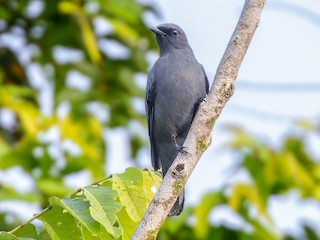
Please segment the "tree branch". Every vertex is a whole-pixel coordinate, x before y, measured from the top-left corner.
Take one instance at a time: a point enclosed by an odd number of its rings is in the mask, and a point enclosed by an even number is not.
[[[166,218],[177,197],[183,188],[196,165],[202,154],[210,144],[211,140],[211,132],[216,120],[220,114],[224,106],[234,92],[234,82],[243,59],[260,20],[260,16],[266,0],[246,0],[240,18],[217,70],[213,85],[207,97],[200,107],[196,115],[184,144],[189,154],[179,154],[165,176],[159,189],[134,234],[131,239],[134,240],[155,239],[160,228],[163,222]]]

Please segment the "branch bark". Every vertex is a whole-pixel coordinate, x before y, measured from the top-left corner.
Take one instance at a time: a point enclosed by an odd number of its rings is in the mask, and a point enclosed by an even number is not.
[[[165,176],[159,189],[134,234],[131,239],[134,240],[155,239],[162,224],[165,219],[196,165],[202,154],[211,143],[211,131],[224,106],[234,92],[234,83],[238,73],[239,69],[255,31],[259,24],[261,13],[266,0],[246,0],[240,18],[217,70],[213,84],[207,97],[200,107],[196,115],[184,144],[189,154],[179,154]]]

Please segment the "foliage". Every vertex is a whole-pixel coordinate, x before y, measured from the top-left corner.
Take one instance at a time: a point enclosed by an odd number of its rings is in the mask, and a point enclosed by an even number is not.
[[[96,240],[101,239],[129,239],[133,233],[143,215],[144,211],[147,207],[152,199],[156,190],[159,186],[161,181],[161,177],[155,173],[150,171],[142,171],[133,167],[127,169],[123,174],[115,174],[110,177],[95,184],[82,188],[70,196],[63,199],[55,197],[50,198],[50,206],[41,213],[35,217],[42,222],[44,226],[39,235],[36,230],[35,226],[29,222],[24,226],[16,228],[9,233],[3,232],[0,233],[0,239],[18,239],[22,237],[34,239],[92,239]]]
[[[88,171],[93,181],[104,178],[108,164],[105,160],[107,153],[103,132],[104,128],[122,127],[127,128],[132,121],[145,125],[144,113],[135,109],[132,101],[137,98],[142,100],[144,92],[135,80],[137,74],[145,73],[148,68],[146,54],[155,48],[155,39],[143,20],[143,14],[147,12],[157,13],[152,6],[140,4],[133,0],[86,0],[58,1],[44,0],[12,0],[8,1],[0,1],[0,115],[5,115],[4,110],[13,114],[14,120],[7,126],[0,124],[0,170],[19,168],[33,180],[34,189],[22,193],[5,184],[0,187],[0,201],[9,201],[16,200],[34,203],[40,203],[41,207],[46,207],[50,196],[64,197],[74,191],[65,184],[65,178],[79,172]],[[131,156],[135,158],[138,150],[145,144],[146,140],[136,133],[128,131]],[[11,229],[17,222],[8,223],[4,220],[9,213],[2,213],[0,215],[0,229]],[[104,119],[97,116],[100,111],[106,112]],[[108,29],[102,31],[98,29],[103,26]],[[99,108],[92,109],[92,105],[98,105]],[[73,148],[65,147],[68,142]],[[67,110],[61,114],[61,108]],[[86,86],[81,88],[84,82]]]

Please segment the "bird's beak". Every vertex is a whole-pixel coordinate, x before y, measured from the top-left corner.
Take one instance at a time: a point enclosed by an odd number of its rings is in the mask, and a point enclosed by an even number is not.
[[[157,27],[153,27],[149,29],[154,32],[156,35],[165,36],[166,34],[166,33],[162,31],[158,28]]]

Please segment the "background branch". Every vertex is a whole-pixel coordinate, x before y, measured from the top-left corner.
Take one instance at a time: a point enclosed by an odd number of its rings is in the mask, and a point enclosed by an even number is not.
[[[234,91],[234,82],[236,78],[241,64],[255,31],[259,23],[262,10],[266,0],[246,0],[240,18],[217,70],[213,85],[205,101],[200,106],[184,144],[189,154],[179,154],[167,173],[156,195],[147,210],[136,231],[132,237],[132,240],[155,239],[162,224],[182,189],[186,183],[202,154],[211,142],[211,132],[215,122],[226,103],[232,95]]]

